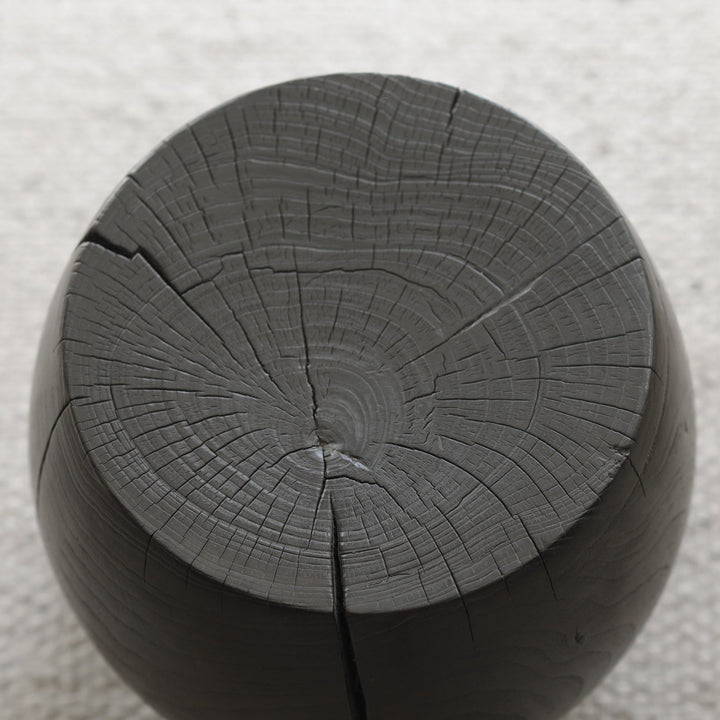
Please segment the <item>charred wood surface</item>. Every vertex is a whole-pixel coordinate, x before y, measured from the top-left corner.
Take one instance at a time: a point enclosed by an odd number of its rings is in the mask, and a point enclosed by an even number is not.
[[[168,718],[287,720],[546,719],[562,715],[609,670],[639,631],[667,578],[685,523],[693,459],[693,413],[687,365],[672,311],[646,254],[617,206],[583,165],[534,126],[490,102],[449,87],[402,77],[359,75],[302,80],[260,90],[210,112],[168,139],[126,177],[99,214],[73,256],[51,307],[38,358],[32,408],[31,453],[40,526],[59,581],[90,635],[121,676]]]

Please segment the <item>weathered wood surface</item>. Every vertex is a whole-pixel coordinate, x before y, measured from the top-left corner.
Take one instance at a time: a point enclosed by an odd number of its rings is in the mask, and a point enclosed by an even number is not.
[[[130,173],[103,208],[73,257],[53,302],[40,350],[33,395],[31,451],[40,525],[58,578],[93,640],[121,675],[168,718],[345,719],[554,718],[573,704],[613,665],[641,627],[664,584],[684,526],[693,462],[693,418],[690,382],[676,322],[652,267],[621,212],[589,172],[552,139],[504,109],[462,91],[406,78],[367,75],[314,78],[260,90],[212,111],[173,136]]]

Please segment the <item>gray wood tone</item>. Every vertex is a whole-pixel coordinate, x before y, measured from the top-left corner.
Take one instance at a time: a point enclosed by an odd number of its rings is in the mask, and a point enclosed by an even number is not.
[[[395,76],[347,75],[300,80],[251,93],[212,111],[170,137],[128,175],[104,206],[74,254],[53,302],[39,353],[32,406],[31,451],[40,527],[60,582],[95,643],[122,676],[169,719],[554,719],[594,686],[637,634],[666,580],[684,525],[693,466],[693,418],[690,380],[676,322],[652,265],[622,213],[588,170],[551,138],[504,108],[448,86]]]

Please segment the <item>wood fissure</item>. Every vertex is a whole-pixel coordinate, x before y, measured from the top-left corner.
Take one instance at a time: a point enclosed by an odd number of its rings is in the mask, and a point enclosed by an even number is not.
[[[36,485],[35,490],[35,496],[36,510],[39,506],[41,493],[41,483],[47,454],[56,428],[62,417],[68,409],[73,399],[69,399],[64,404],[50,427],[48,434],[38,466],[37,476],[35,480]]]
[[[345,677],[346,689],[352,720],[367,720],[366,704],[348,620],[342,576],[342,566],[340,552],[340,536],[334,508],[331,499],[330,503],[332,522],[331,547],[332,557],[333,599],[333,611],[337,628]]]

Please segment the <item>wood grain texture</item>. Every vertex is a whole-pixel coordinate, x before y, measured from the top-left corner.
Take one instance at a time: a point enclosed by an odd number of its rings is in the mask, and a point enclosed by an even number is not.
[[[297,81],[257,91],[212,111],[173,135],[130,173],[104,206],[75,253],[53,301],[39,353],[32,404],[31,452],[40,526],[58,578],[89,633],[120,674],[168,718],[538,719],[559,717],[600,679],[638,633],[665,581],[685,524],[694,455],[692,396],[681,337],[655,272],[622,213],[584,166],[534,126],[486,100],[442,85],[395,76],[345,75]]]

